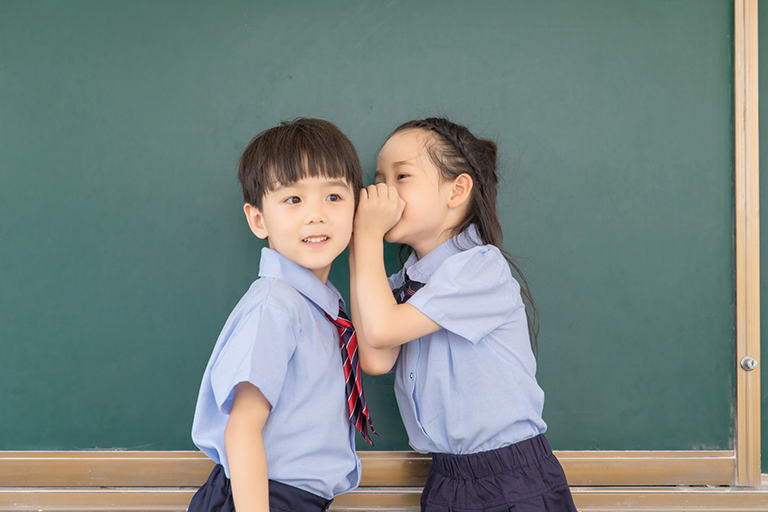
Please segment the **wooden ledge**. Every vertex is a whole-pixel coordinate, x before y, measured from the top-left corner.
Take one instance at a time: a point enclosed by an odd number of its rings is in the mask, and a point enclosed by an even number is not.
[[[14,452],[0,452],[0,484],[9,487],[187,487],[199,487],[207,478],[213,464],[204,454],[194,451],[98,452]],[[572,486],[702,485],[735,485],[735,453],[731,451],[557,451],[556,455],[560,461]],[[367,452],[359,452],[363,465],[362,486],[420,486],[424,483],[431,464],[431,456],[410,452]]]
[[[650,487],[646,488],[630,487],[607,488],[597,487],[571,487],[574,500],[580,512],[635,512],[668,511],[729,512],[742,511],[747,512],[768,511],[768,488],[686,487]],[[0,488],[0,512],[74,512],[184,512],[196,488],[152,488],[90,489],[76,488],[42,489]],[[419,510],[420,487],[369,487],[359,489],[336,498],[331,508],[335,512],[361,512],[366,511],[413,512]]]
[[[570,486],[625,486],[712,485],[736,485],[736,460],[734,451],[703,451],[556,451],[555,454],[563,467]]]
[[[679,511],[718,512],[755,511],[768,511],[768,488],[700,487],[626,488],[583,488],[571,488],[576,506],[580,512],[617,512],[622,511],[641,512],[674,510]]]
[[[163,452],[113,452],[0,452],[0,495],[0,511],[91,512],[183,512],[197,488],[206,480],[213,463],[198,451]],[[617,452],[561,451],[556,453],[566,472],[578,509],[583,512],[690,510],[716,512],[768,510],[768,487],[748,488],[722,487],[735,484],[735,454],[731,451]],[[403,512],[419,510],[420,493],[431,463],[430,456],[411,452],[360,452],[363,468],[361,487],[336,499],[332,507],[335,512],[391,511]]]

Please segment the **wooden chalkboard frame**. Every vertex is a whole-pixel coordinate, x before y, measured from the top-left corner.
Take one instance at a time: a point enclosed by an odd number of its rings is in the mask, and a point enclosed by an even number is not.
[[[737,401],[735,450],[699,451],[557,451],[572,486],[722,485],[731,486],[759,486],[761,482],[760,451],[760,366],[751,371],[744,371],[739,364],[743,357],[750,356],[759,361],[760,352],[759,307],[759,198],[758,51],[757,0],[734,0],[734,100],[735,174],[736,344]],[[13,488],[90,487],[195,487],[204,481],[211,464],[201,453],[184,451],[154,452],[34,452],[0,451],[0,490]],[[388,479],[420,485],[429,458],[408,452],[363,452],[364,472],[372,482]]]
[[[759,232],[759,127],[758,94],[759,87],[758,60],[758,0],[734,0],[734,62],[735,198],[736,314],[736,333],[737,413],[736,436],[737,484],[743,486],[760,486],[760,367],[745,372],[739,362],[748,355],[760,361]]]

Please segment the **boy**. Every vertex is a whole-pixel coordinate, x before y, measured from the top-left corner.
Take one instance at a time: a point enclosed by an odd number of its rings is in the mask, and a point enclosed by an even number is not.
[[[268,240],[269,247],[262,250],[259,277],[229,315],[204,373],[191,434],[196,445],[218,465],[193,499],[188,511],[266,511],[325,511],[335,495],[351,490],[359,484],[361,468],[356,452],[350,414],[356,395],[348,402],[339,336],[341,296],[327,279],[332,261],[349,245],[354,214],[362,182],[361,166],[353,145],[334,124],[323,120],[303,118],[264,131],[250,142],[239,161],[238,176],[245,199],[244,211],[251,230],[259,238]],[[361,427],[367,440],[365,417]]]

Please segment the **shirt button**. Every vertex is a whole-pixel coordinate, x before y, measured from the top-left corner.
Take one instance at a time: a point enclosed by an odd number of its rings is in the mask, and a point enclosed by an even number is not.
[[[412,380],[414,379],[414,373],[412,372],[411,371],[409,376],[411,381]]]

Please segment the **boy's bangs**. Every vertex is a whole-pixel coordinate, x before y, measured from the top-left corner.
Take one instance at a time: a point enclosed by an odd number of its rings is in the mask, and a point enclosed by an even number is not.
[[[340,178],[351,184],[353,183],[347,166],[337,155],[335,158],[330,155],[308,152],[301,154],[291,154],[287,159],[277,159],[266,166],[270,173],[267,189],[272,192],[278,185],[288,186],[302,179],[319,177],[328,178]]]
[[[295,120],[284,122],[279,126],[266,130],[254,138],[242,154],[238,167],[238,178],[242,186],[245,202],[260,208],[264,194],[275,190],[278,185],[288,186],[304,178],[313,177],[324,177],[344,180],[352,187],[357,202],[362,184],[362,171],[357,153],[348,138],[332,123],[320,119],[300,118]]]

